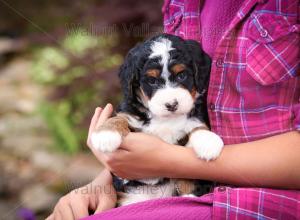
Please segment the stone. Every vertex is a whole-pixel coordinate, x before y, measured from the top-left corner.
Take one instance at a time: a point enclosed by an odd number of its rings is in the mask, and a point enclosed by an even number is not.
[[[17,209],[16,206],[13,202],[5,200],[0,200],[0,211],[1,215],[0,219],[7,220],[20,220],[17,215],[16,210]]]
[[[48,144],[50,143],[49,138],[45,137],[32,136],[28,135],[22,135],[18,136],[8,136],[2,139],[1,148],[6,149],[4,150],[9,150],[11,154],[14,154],[15,156],[23,159],[32,158],[32,157],[38,149],[45,149]]]
[[[5,117],[1,117],[0,120],[0,136],[4,138],[7,137],[12,136],[17,137],[25,135],[30,136],[46,136],[48,130],[42,118],[38,115],[28,115],[24,116],[24,115],[15,114],[11,113],[12,114],[6,114]]]
[[[35,185],[29,186],[25,188],[21,194],[20,199],[21,202],[23,207],[33,210],[35,212],[40,212],[50,210],[52,210],[59,199],[60,197],[61,196],[53,192],[46,188],[46,186],[41,184],[37,184]]]
[[[102,171],[103,167],[100,162],[96,159],[94,155],[90,153],[91,154],[80,153],[82,154],[77,154],[70,162],[68,168],[67,166],[65,175],[66,181],[69,185],[70,186],[67,186],[68,190],[72,190],[72,189],[80,187],[90,182]]]
[[[21,39],[14,39],[2,37],[0,39],[0,55],[2,54],[14,52],[17,52],[25,49],[27,44],[26,41],[25,41]]]
[[[30,160],[34,166],[38,169],[50,170],[55,172],[58,173],[63,173],[67,168],[68,162],[69,164],[69,159],[65,156],[61,154],[47,151],[42,149],[38,149],[40,150],[34,150],[31,155],[30,158]]]
[[[28,84],[28,82],[32,83],[31,80],[32,82],[29,72],[30,74],[31,61],[28,60],[23,58],[16,58],[1,69],[0,70],[1,74],[0,75],[0,84],[1,86],[11,84],[17,84],[15,83],[22,84]]]

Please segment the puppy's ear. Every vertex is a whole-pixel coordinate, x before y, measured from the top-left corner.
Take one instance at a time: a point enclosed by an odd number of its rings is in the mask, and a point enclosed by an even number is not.
[[[133,98],[135,89],[139,87],[139,71],[141,71],[140,63],[141,55],[141,51],[139,51],[141,45],[137,45],[129,51],[126,57],[124,62],[120,68],[119,75],[123,93],[125,97],[125,99],[129,100]]]
[[[209,56],[205,53],[200,45],[197,41],[191,40],[186,40],[186,44],[192,57],[193,66],[194,70],[194,75],[195,85],[198,92],[201,95],[197,98],[194,109],[191,111],[191,115],[193,115],[197,117],[197,118],[201,118],[206,124],[209,128],[210,127],[209,123],[209,119],[207,109],[207,99],[206,101],[210,75],[211,65],[211,60]]]
[[[191,53],[194,70],[194,78],[197,91],[201,94],[206,91],[207,91],[209,83],[210,72],[211,68],[211,60],[209,56],[204,52],[201,46],[197,41],[193,40],[186,40],[185,42],[189,49],[189,51],[190,55]]]

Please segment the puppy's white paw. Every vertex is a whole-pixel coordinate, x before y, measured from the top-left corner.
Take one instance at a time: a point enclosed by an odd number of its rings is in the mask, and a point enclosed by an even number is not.
[[[224,144],[221,138],[216,134],[210,131],[206,130],[198,130],[194,132],[191,135],[189,142],[187,146],[189,147],[193,147],[198,157],[205,160],[209,161],[210,160],[216,159],[220,154],[224,145]]]
[[[92,147],[100,151],[105,153],[108,152],[112,152],[116,150],[120,145],[122,141],[122,137],[119,132],[110,130],[105,130],[101,131],[92,133],[91,138]]]

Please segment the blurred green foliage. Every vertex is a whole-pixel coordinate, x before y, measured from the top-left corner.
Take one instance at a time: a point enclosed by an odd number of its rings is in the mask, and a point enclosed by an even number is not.
[[[55,45],[47,46],[41,46],[34,49],[33,54],[32,77],[38,84],[42,85],[50,96],[48,100],[42,102],[39,109],[47,124],[52,134],[55,141],[55,145],[64,151],[69,153],[73,153],[79,150],[85,144],[87,135],[87,127],[83,126],[90,116],[92,109],[105,101],[103,97],[100,97],[100,92],[109,90],[107,81],[104,78],[106,72],[116,69],[122,63],[122,56],[116,52],[112,52],[112,48],[118,44],[118,40],[117,36],[95,36],[83,35],[81,31],[77,30],[68,34]],[[117,94],[114,96],[110,96],[109,99],[119,99]]]

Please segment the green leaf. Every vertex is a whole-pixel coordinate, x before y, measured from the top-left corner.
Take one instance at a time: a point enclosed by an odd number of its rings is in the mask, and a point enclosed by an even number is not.
[[[44,118],[53,136],[57,146],[67,152],[72,153],[76,152],[79,150],[80,146],[79,141],[71,123],[65,116],[65,114],[59,111],[59,108],[56,108],[52,105],[48,103],[42,103],[40,106],[40,111]]]

